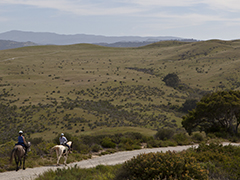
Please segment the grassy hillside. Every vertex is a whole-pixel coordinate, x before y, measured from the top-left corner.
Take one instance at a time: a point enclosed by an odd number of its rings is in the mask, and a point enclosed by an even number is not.
[[[219,90],[240,88],[240,41],[226,41],[212,40],[199,42],[185,42],[169,41],[156,43],[138,48],[113,48],[87,44],[81,44],[65,46],[36,46],[0,51],[0,125],[0,134],[4,134],[4,141],[17,136],[19,128],[25,131],[28,137],[44,137],[44,139],[51,139],[61,132],[66,132],[76,135],[84,134],[89,135],[132,131],[141,132],[146,135],[154,135],[157,129],[163,127],[172,127],[177,128],[181,126],[181,117],[185,114],[181,110],[183,103],[188,99],[200,99],[204,93]],[[176,73],[181,81],[179,86],[174,88],[168,86],[161,80],[170,73]]]

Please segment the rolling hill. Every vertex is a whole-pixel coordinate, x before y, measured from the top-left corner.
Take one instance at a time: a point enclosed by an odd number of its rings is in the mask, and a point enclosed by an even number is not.
[[[60,46],[53,45],[41,46],[34,46],[0,51],[0,133],[3,138],[3,142],[15,136],[19,129],[23,129],[29,137],[43,137],[47,139],[63,131],[76,135],[101,134],[131,131],[152,135],[160,128],[164,127],[181,128],[181,117],[185,114],[182,110],[186,100],[198,100],[206,93],[219,90],[239,89],[240,85],[239,69],[240,65],[240,41],[229,41],[212,40],[197,42],[164,41],[137,48],[120,48],[106,47],[89,44],[80,44]],[[179,79],[179,83],[172,86],[167,86],[163,79],[169,74],[176,74]]]

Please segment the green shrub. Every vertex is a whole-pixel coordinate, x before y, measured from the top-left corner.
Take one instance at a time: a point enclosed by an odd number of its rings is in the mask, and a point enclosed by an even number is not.
[[[115,180],[125,180],[129,179],[133,180],[160,179],[169,179],[167,180],[174,179],[196,179],[203,180],[207,179],[207,172],[200,164],[196,162],[196,159],[185,152],[179,153],[171,152],[169,151],[165,153],[156,152],[158,153],[141,154],[135,157],[130,160],[125,162],[119,171],[116,175]]]
[[[49,154],[50,150],[55,144],[51,143],[47,143],[44,141],[39,144],[33,145],[31,147],[31,151],[32,151],[36,154],[34,155],[42,156],[48,154]]]
[[[180,134],[175,134],[173,137],[173,138],[177,143],[179,145],[186,145],[190,143],[190,140],[188,136],[184,133],[178,133]]]
[[[220,131],[222,132],[215,132],[213,133],[217,136],[215,137],[222,138],[228,138],[229,137],[229,133],[224,131]]]
[[[147,148],[159,147],[160,145],[160,141],[157,140],[152,138],[153,139],[148,140],[147,144]]]
[[[203,135],[200,133],[194,133],[191,138],[193,138],[191,139],[195,142],[202,142],[204,139]]]
[[[159,140],[167,140],[172,138],[174,134],[174,131],[171,129],[159,129],[157,133],[155,134],[155,138]]]
[[[40,138],[30,138],[29,140],[31,143],[31,145],[36,145],[42,143],[44,141],[42,137],[38,137]]]
[[[76,166],[69,168],[58,168],[56,171],[50,170],[46,172],[45,172],[37,177],[36,180],[70,180],[68,179],[75,180],[109,180],[114,178],[116,172],[119,169],[121,165],[109,166],[97,165],[95,168],[83,169]]]
[[[161,145],[161,147],[173,146],[177,146],[178,145],[176,141],[172,140],[168,140],[166,141],[162,141],[160,145]]]
[[[217,136],[213,133],[208,133],[207,136],[208,137],[211,139],[217,138],[215,137]]]
[[[141,134],[142,133],[136,132],[126,132],[124,135],[124,137],[129,138],[133,140],[138,140],[142,142],[142,141],[146,140],[146,137]]]
[[[85,154],[89,153],[91,149],[90,148],[89,146],[81,143],[80,143],[78,144],[77,145],[77,149],[79,149],[79,152]],[[74,147],[74,151],[76,147],[75,148],[76,144]]]
[[[121,150],[128,150],[126,151],[130,150],[133,150],[134,149],[132,144],[126,143],[127,144],[121,143],[118,145],[118,148]]]
[[[91,148],[92,151],[94,152],[98,152],[102,149],[101,148],[98,144],[94,144]]]
[[[204,143],[200,143],[198,148],[193,151],[192,150],[192,155],[196,158],[198,162],[200,162],[204,163],[205,168],[209,170],[209,174],[210,178],[215,179],[228,179],[235,180],[240,179],[240,173],[239,175],[240,169],[240,148],[237,146],[230,145],[226,146],[221,145],[223,144],[217,143],[210,143],[209,145]]]
[[[126,144],[130,144],[130,145],[134,144],[134,140],[129,138],[124,137],[123,136],[120,140],[121,143]]]
[[[239,141],[239,137],[235,136],[234,136],[230,138],[230,141],[236,143]]]
[[[198,100],[194,99],[188,99],[183,103],[182,108],[181,110],[185,113],[187,113],[192,110],[196,108],[196,103],[197,105]],[[179,89],[181,89],[180,86]]]
[[[177,87],[179,85],[180,81],[180,80],[177,74],[173,73],[170,73],[166,75],[163,80],[166,84],[168,86],[173,87]]]
[[[112,142],[111,138],[107,137],[106,137],[101,141],[101,145],[105,148],[115,148],[116,146],[117,145],[113,142]]]

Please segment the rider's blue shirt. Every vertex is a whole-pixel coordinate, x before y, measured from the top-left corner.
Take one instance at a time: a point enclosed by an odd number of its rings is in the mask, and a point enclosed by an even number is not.
[[[24,144],[23,137],[22,136],[18,136],[18,143],[20,144]]]
[[[22,136],[18,136],[18,143],[14,145],[21,145],[25,147],[24,141]]]

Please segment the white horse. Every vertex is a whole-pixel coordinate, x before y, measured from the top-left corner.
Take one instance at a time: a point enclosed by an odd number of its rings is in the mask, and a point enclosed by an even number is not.
[[[51,149],[50,153],[51,151],[51,155],[54,150],[56,151],[57,159],[57,167],[59,164],[60,159],[63,155],[64,157],[64,165],[67,165],[66,161],[67,161],[68,154],[71,153],[72,149],[72,141],[67,142],[68,146],[69,144],[70,150],[68,150],[68,147],[63,145],[56,145],[52,148]]]

